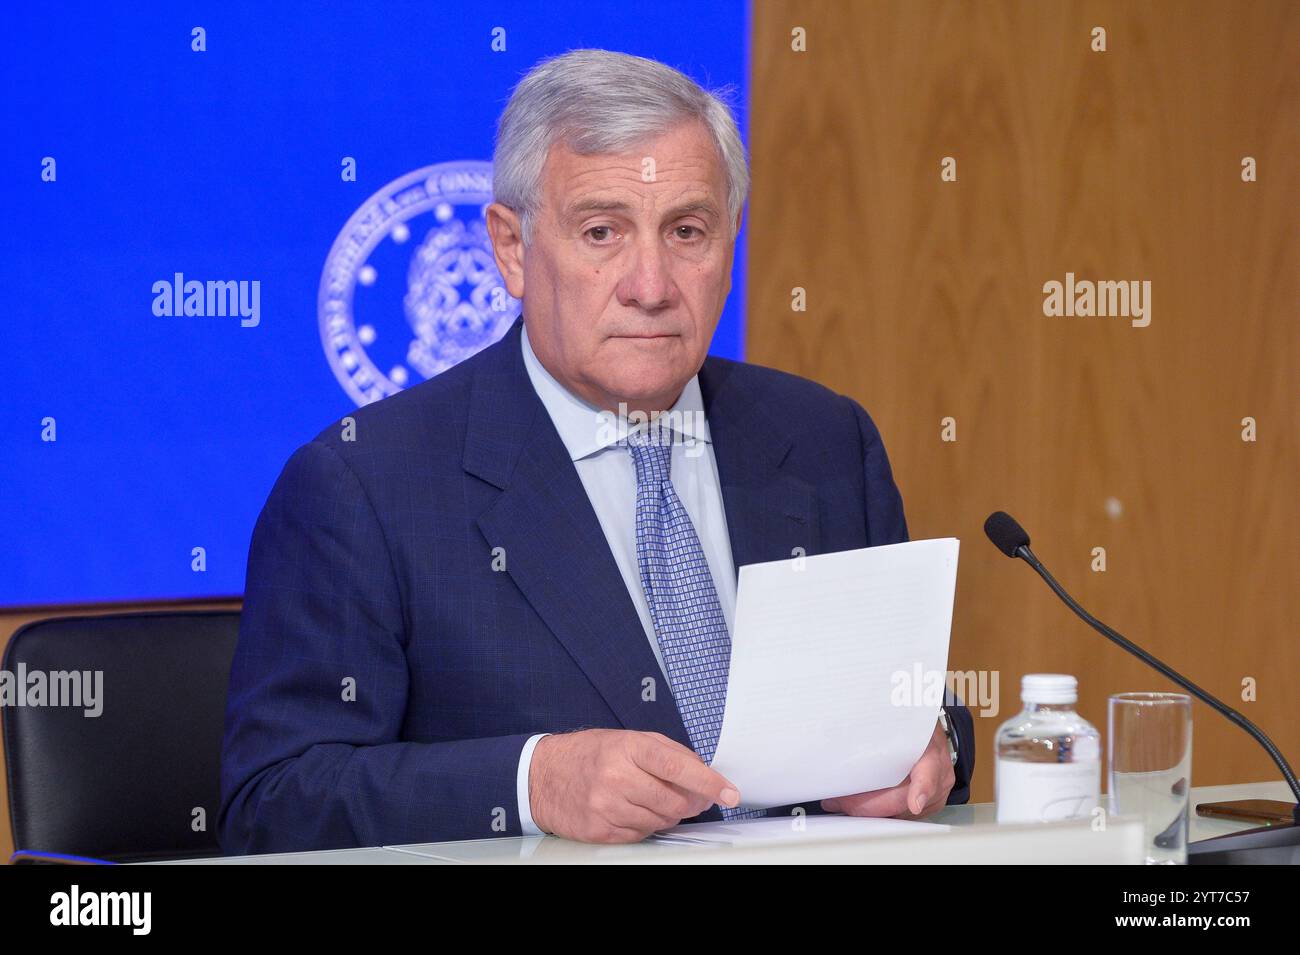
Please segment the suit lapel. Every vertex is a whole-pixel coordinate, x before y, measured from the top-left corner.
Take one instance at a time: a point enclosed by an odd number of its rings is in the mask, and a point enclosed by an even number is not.
[[[470,402],[464,469],[502,490],[494,503],[477,520],[490,547],[504,547],[506,570],[529,602],[580,667],[625,728],[659,732],[689,747],[689,740],[615,560],[570,457],[526,374],[520,349],[519,320],[477,370]],[[654,701],[643,700],[645,678],[654,679]]]
[[[815,488],[780,469],[795,439],[791,433],[780,428],[759,397],[742,391],[735,379],[737,364],[709,357],[698,375],[722,490],[735,570],[746,564],[790,558],[800,553],[811,555],[818,551],[820,544]]]

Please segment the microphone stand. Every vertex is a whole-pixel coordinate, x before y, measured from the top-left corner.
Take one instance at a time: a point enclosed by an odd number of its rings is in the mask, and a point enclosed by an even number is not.
[[[1286,759],[1268,736],[1245,717],[1091,615],[1072,598],[1033,554],[1026,542],[1016,547],[1014,554],[1029,564],[1068,607],[1095,630],[1155,669],[1243,729],[1265,748],[1282,773],[1296,800],[1291,821],[1210,838],[1187,844],[1189,864],[1259,864],[1300,863],[1300,784]]]

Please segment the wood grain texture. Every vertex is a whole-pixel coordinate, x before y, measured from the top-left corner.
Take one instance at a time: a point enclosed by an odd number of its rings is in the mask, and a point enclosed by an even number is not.
[[[998,713],[976,718],[979,761],[973,799],[992,799],[992,741],[997,725],[1018,710],[1019,677],[1028,672],[1068,672],[1080,677],[1082,712],[1105,732],[1107,695],[1124,690],[1173,688],[1069,615],[1028,568],[1000,556],[984,539],[981,522],[992,509],[1007,508],[1028,527],[1039,555],[1084,605],[1261,725],[1294,761],[1300,761],[1300,640],[1297,402],[1300,349],[1300,172],[1300,5],[1293,2],[995,3],[886,2],[818,3],[758,0],[754,12],[750,123],[754,187],[748,212],[747,359],[807,376],[860,400],[880,426],[904,497],[913,538],[957,535],[963,542],[950,669],[999,672]],[[1151,281],[1151,324],[1137,329],[1125,318],[1046,317],[1042,285],[1069,272],[1081,279]],[[1193,781],[1198,785],[1278,778],[1272,763],[1239,730],[1197,703]],[[1092,27],[1107,28],[1107,52],[1090,50]],[[807,53],[791,52],[791,29],[807,30]],[[1244,156],[1258,160],[1258,182],[1241,181]],[[958,181],[941,182],[940,161],[956,158]],[[807,312],[791,311],[791,289],[807,289]],[[956,418],[957,441],[942,442],[940,421]],[[1240,438],[1246,415],[1258,420],[1257,442]],[[1106,548],[1107,571],[1091,571],[1093,547]],[[1242,680],[1257,680],[1257,702],[1242,702]]]

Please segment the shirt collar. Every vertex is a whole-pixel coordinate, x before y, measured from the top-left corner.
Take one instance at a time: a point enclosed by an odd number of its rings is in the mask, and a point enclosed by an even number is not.
[[[549,414],[572,460],[577,461],[616,443],[628,433],[629,423],[626,418],[598,408],[572,393],[550,374],[533,352],[525,325],[521,333],[521,345],[525,367],[533,388]],[[678,399],[661,421],[675,433],[674,438],[693,439],[711,442],[697,374],[688,381]]]

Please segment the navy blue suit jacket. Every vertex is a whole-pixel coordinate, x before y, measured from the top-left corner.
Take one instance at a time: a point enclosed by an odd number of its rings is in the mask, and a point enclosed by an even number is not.
[[[526,375],[518,320],[500,342],[423,384],[356,411],[352,441],[338,422],[292,454],[253,530],[239,640],[230,678],[222,763],[221,843],[227,853],[286,851],[518,835],[516,776],[521,749],[531,734],[601,727],[654,731],[690,746],[672,695],[661,679],[655,701],[643,701],[642,679],[661,675],[642,625],[570,457]],[[787,558],[800,546],[810,555],[907,540],[903,508],[878,432],[861,406],[810,381],[765,368],[710,356],[699,373],[736,565]],[[970,713],[960,704],[948,708],[961,743],[952,803],[967,801],[975,747]]]

